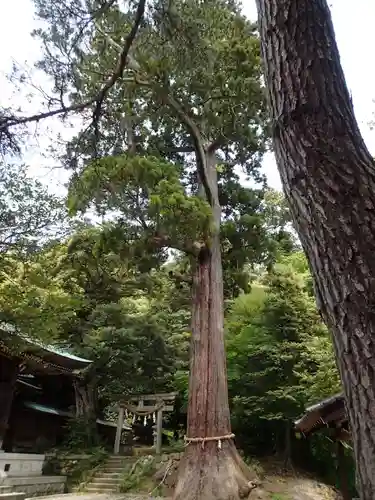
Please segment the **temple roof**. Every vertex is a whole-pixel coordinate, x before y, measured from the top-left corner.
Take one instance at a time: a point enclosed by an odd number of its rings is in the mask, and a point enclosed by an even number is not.
[[[338,428],[347,423],[347,416],[345,404],[345,399],[343,394],[336,394],[308,408],[303,416],[295,422],[295,426],[296,430],[306,435],[316,431],[324,427],[334,427]]]
[[[25,407],[39,412],[63,417],[74,418],[74,413],[58,409],[50,406],[44,405],[30,401],[26,401],[24,404]],[[105,420],[97,419],[96,422],[100,425],[117,428],[117,422]],[[128,430],[130,432],[131,428],[125,421],[123,425],[123,430]]]
[[[51,407],[50,406],[42,405],[38,403],[26,401],[24,404],[24,406],[30,409],[44,413],[45,413],[66,417],[73,417],[73,413]]]
[[[2,340],[0,336],[0,351],[7,355],[15,355],[11,348],[10,343],[15,344],[20,343],[17,356],[23,359],[27,364],[35,369],[42,367],[44,371],[48,371],[52,373],[78,373],[91,364],[91,360],[85,359],[72,354],[58,347],[46,344],[37,339],[33,339],[17,330],[14,326],[8,323],[0,323],[0,333],[3,333]]]
[[[82,369],[92,363],[92,361],[72,354],[67,351],[60,348],[43,343],[37,340],[31,339],[24,336],[23,335],[23,339],[31,346],[28,348],[26,348],[27,352],[32,351],[39,355],[42,358],[61,365],[72,370]]]

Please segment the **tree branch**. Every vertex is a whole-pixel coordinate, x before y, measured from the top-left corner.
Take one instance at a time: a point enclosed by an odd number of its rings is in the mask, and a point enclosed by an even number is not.
[[[81,111],[96,103],[93,113],[93,124],[96,128],[100,118],[102,105],[109,91],[123,75],[127,62],[129,51],[138,31],[144,15],[146,0],[139,0],[134,22],[131,30],[126,38],[120,54],[118,58],[116,68],[111,76],[99,91],[96,96],[82,103],[79,103],[68,106],[62,106],[57,109],[42,113],[35,114],[27,117],[4,116],[0,118],[0,132],[7,132],[9,128],[18,125],[34,122],[38,122],[44,119],[58,115]]]
[[[185,111],[177,99],[170,94],[166,88],[159,86],[158,90],[163,100],[175,113],[188,130],[191,136],[194,147],[191,152],[196,152],[198,175],[203,185],[207,200],[212,207],[213,205],[214,199],[212,190],[210,185],[208,172],[207,171],[206,152],[204,144],[204,139],[198,127],[194,121]],[[134,76],[135,83],[145,86],[149,86],[153,85],[149,81],[140,79],[140,76],[136,72]],[[207,149],[207,153],[211,153],[215,150]],[[190,150],[184,148],[184,152],[190,152]]]
[[[99,92],[95,100],[96,104],[93,115],[93,123],[96,128],[100,118],[102,105],[108,92],[123,75],[127,62],[130,49],[135,38],[144,15],[146,0],[140,0],[138,4],[136,15],[132,28],[129,34],[126,38],[121,52],[119,56],[116,68],[113,74]]]
[[[168,247],[185,253],[197,257],[202,249],[206,247],[205,243],[202,243],[197,241],[193,242],[189,241],[184,242],[181,244],[174,241],[168,236],[160,234],[156,234],[149,239],[159,248],[164,247]]]
[[[117,0],[109,0],[109,2],[106,2],[100,7],[95,11],[94,11],[90,14],[89,19],[85,21],[83,25],[81,27],[73,43],[69,52],[70,53],[82,37],[84,33],[85,30],[90,23],[97,18],[98,18],[109,10],[115,2]]]
[[[166,103],[174,110],[176,114],[185,125],[191,135],[195,148],[197,159],[197,168],[199,177],[203,185],[208,202],[212,206],[214,201],[213,194],[210,184],[207,170],[206,153],[204,145],[204,140],[195,122],[184,110],[180,103],[168,92],[164,91],[163,96]]]
[[[215,140],[211,142],[207,148],[207,151],[210,153],[215,153],[218,148],[222,145],[223,141],[223,137],[220,137]]]

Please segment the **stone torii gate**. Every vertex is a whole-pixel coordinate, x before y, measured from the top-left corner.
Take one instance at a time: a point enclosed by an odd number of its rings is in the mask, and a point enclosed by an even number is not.
[[[114,447],[114,454],[119,454],[120,450],[121,436],[125,418],[125,412],[135,416],[146,417],[150,415],[156,415],[156,424],[154,427],[154,443],[156,454],[160,454],[162,446],[162,438],[163,412],[173,412],[175,399],[178,393],[176,392],[172,392],[170,393],[162,393],[150,395],[146,394],[130,397],[118,404],[119,411],[115,442]]]

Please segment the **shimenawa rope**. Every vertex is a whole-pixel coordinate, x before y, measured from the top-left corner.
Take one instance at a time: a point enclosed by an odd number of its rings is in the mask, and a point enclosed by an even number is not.
[[[235,436],[233,433],[221,436],[204,437],[204,438],[200,437],[194,438],[184,437],[185,445],[186,446],[187,446],[192,443],[202,443],[202,447],[204,450],[205,443],[208,442],[217,441],[218,443],[218,449],[220,450],[222,447],[222,441],[227,440],[233,439]]]

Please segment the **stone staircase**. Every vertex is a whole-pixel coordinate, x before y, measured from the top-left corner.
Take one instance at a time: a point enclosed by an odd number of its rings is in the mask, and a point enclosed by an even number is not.
[[[84,486],[78,487],[76,491],[91,493],[102,493],[107,494],[114,493],[118,493],[121,481],[121,477],[125,470],[130,468],[136,462],[136,457],[122,456],[110,456],[104,464],[99,469],[89,483]]]

